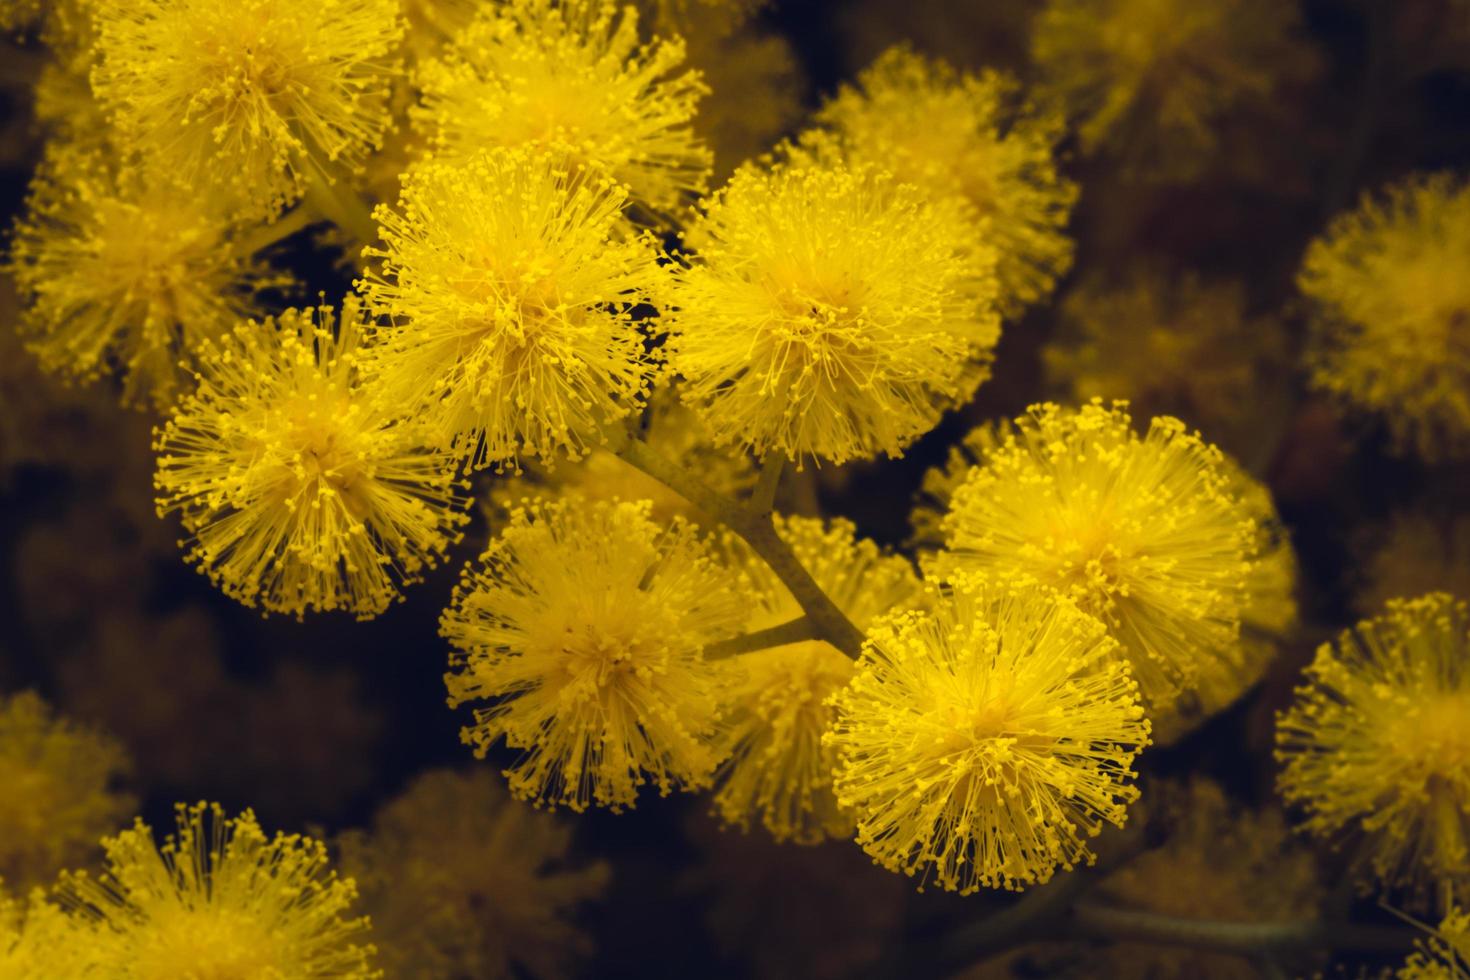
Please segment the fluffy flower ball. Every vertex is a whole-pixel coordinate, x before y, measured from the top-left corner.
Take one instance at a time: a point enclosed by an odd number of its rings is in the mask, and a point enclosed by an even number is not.
[[[380,207],[376,214],[385,244],[364,254],[382,261],[358,286],[376,311],[394,320],[364,354],[364,367],[404,410],[423,418],[439,445],[456,446],[478,464],[513,465],[519,454],[549,460],[558,455],[580,456],[602,439],[601,427],[627,416],[640,405],[647,385],[646,355],[631,307],[651,298],[663,276],[656,249],[648,239],[623,235],[620,225],[626,190],[605,178],[571,170],[557,153],[525,147],[487,151],[462,165],[430,164],[408,175],[398,208]]]
[[[16,224],[7,266],[24,301],[23,330],[28,347],[47,371],[82,382],[116,371],[121,376],[125,401],[169,408],[189,388],[191,370],[203,344],[224,334],[236,320],[251,315],[257,290],[282,282],[251,258],[240,237],[241,226],[200,200],[123,165],[106,152],[66,146],[50,152],[33,181],[26,214]]]
[[[275,980],[284,976],[304,980],[376,980],[383,975],[371,966],[375,949],[365,942],[368,920],[349,916],[357,894],[354,884],[329,870],[325,844],[305,836],[281,834],[268,838],[250,810],[230,819],[216,803],[177,807],[177,832],[159,846],[143,822],[102,842],[108,859],[102,876],[66,875],[59,888],[59,900],[79,917],[96,923],[87,941],[95,947],[101,975],[114,980],[162,980],[183,977],[227,977],[240,980]]]
[[[1154,741],[1169,745],[1208,718],[1227,707],[1258,681],[1277,652],[1279,640],[1295,626],[1297,615],[1295,595],[1297,571],[1295,553],[1267,489],[1225,457],[1218,462],[1227,483],[1254,525],[1250,554],[1254,557],[1242,588],[1240,629],[1235,650],[1217,650],[1213,656],[1186,658],[1193,671],[1187,693],[1157,696],[1149,705]],[[986,465],[989,454],[1004,450],[1015,433],[1013,426],[1005,421],[979,425],[953,447],[945,463],[926,472],[911,518],[914,543],[921,549],[943,549],[946,539],[946,518],[957,490],[964,485],[973,468]],[[929,563],[931,567],[957,567],[955,555],[942,555]]]
[[[1071,263],[1072,243],[1064,231],[1078,190],[1075,184],[1059,175],[1053,152],[1063,130],[1060,116],[1038,112],[1022,102],[1016,78],[989,71],[973,76],[899,46],[888,50],[860,74],[856,86],[845,86],[815,115],[819,127],[800,136],[798,153],[881,168],[928,193],[936,206],[957,208],[970,223],[973,242],[997,252],[998,300],[1008,317],[1043,299]]]
[[[884,453],[895,455],[934,424],[942,411],[967,399],[985,376],[998,332],[993,250],[967,247],[970,231],[956,211],[930,208],[923,192],[874,169],[836,166],[742,167],[685,236],[698,251],[698,260],[677,271],[668,296],[677,311],[670,363],[683,378],[682,398],[701,413],[717,443],[743,445],[761,456],[774,451],[796,458],[819,457],[839,462]]]
[[[1448,174],[1413,178],[1388,189],[1381,197],[1366,197],[1356,211],[1338,218],[1308,250],[1298,281],[1300,289],[1316,304],[1319,313],[1307,357],[1314,383],[1351,406],[1380,416],[1400,447],[1431,459],[1470,452],[1470,278],[1463,273],[1470,262],[1470,184]]]
[[[961,584],[931,612],[910,612],[884,620],[871,629],[856,679],[835,696],[836,724],[827,738],[837,749],[836,789],[839,802],[857,812],[858,843],[883,866],[968,894],[984,886],[1016,889],[1049,880],[1055,870],[1093,859],[1084,841],[1107,824],[1123,824],[1126,806],[1137,797],[1131,765],[1150,738],[1136,686],[1102,624],[1071,606],[1020,584],[1001,586],[976,581]]]
[[[387,98],[402,28],[395,0],[133,0],[96,5],[98,67],[93,72],[93,87],[128,146],[139,148],[155,169],[205,193],[229,193],[254,212],[268,214],[295,200],[335,162],[358,166],[377,144],[390,119]]]
[[[467,569],[441,622],[441,633],[456,647],[446,679],[451,707],[485,701],[461,736],[481,756],[501,740],[521,755],[506,772],[514,796],[580,811],[592,803],[618,810],[634,805],[639,786],[650,782],[666,795],[676,786],[707,787],[719,759],[710,745],[718,712],[717,667],[701,655],[704,645],[737,632],[743,620],[741,603],[695,528],[679,518],[665,529],[650,521],[648,502],[591,501],[570,497],[557,501],[532,501],[518,511],[476,564]]]
[[[1351,840],[1371,877],[1391,887],[1403,886],[1419,893],[1470,885],[1470,611],[1465,603],[1440,592],[1418,598],[1391,600],[1382,614],[1364,621],[1318,651],[1293,706],[1277,720],[1277,756],[1282,765],[1279,786],[1287,800],[1305,809],[1307,830],[1336,841]]]
[[[307,610],[344,609],[367,619],[399,597],[399,588],[436,563],[464,520],[454,461],[446,452],[422,449],[422,431],[401,419],[399,406],[361,384],[357,362],[368,314],[349,296],[338,318],[330,308],[288,311],[276,320],[242,325],[202,364],[198,389],[156,433],[156,485],[160,513],[179,512],[190,537],[186,544],[190,559],[223,590],[243,603],[300,616]]]
[[[486,147],[552,147],[566,156],[567,165],[627,185],[631,200],[652,215],[668,218],[705,189],[712,157],[691,128],[699,100],[707,92],[696,71],[678,71],[685,59],[685,43],[677,38],[640,42],[636,10],[607,0],[511,0],[484,6],[481,14],[457,35],[442,57],[421,67],[415,78],[424,96],[412,115],[437,161],[462,165]]]

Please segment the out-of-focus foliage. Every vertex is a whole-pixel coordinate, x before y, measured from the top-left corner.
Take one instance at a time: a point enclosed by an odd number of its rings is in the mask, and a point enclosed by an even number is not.
[[[377,812],[371,832],[355,832],[341,839],[342,868],[358,882],[384,969],[396,977],[437,980],[471,977],[495,980],[526,974],[544,980],[567,976],[592,950],[591,940],[566,919],[577,905],[598,898],[607,884],[609,868],[601,862],[578,868],[565,868],[572,828],[565,822],[511,799],[493,773],[483,770],[469,774],[432,770]]]
[[[118,783],[131,766],[124,750],[114,739],[55,716],[50,707],[31,692],[0,699],[0,783],[6,787],[0,798],[0,878],[22,893],[48,883],[58,872],[90,861],[100,837],[132,810],[133,799],[118,791]]]

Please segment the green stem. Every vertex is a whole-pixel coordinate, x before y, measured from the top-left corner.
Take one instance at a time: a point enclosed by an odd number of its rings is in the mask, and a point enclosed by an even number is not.
[[[787,463],[786,455],[778,451],[772,451],[763,462],[757,482],[748,505],[756,514],[770,513],[773,508],[775,496]]]
[[[724,525],[741,537],[783,583],[811,621],[817,638],[823,639],[853,659],[859,658],[864,639],[863,635],[817,584],[776,531],[769,511],[762,513],[743,507],[710,489],[682,467],[668,460],[632,433],[616,433],[611,437],[608,449],[628,463],[672,489],[710,517]]]
[[[1071,934],[1098,939],[1186,947],[1254,957],[1298,949],[1317,948],[1363,952],[1402,952],[1412,948],[1416,933],[1406,928],[1343,922],[1333,923],[1319,920],[1258,923],[1187,919],[1140,910],[1109,907],[1085,902],[1074,905],[1069,922]]]
[[[808,616],[804,614],[774,626],[744,634],[707,646],[704,651],[704,658],[712,660],[723,659],[746,653],[818,638],[816,626]]]
[[[968,926],[961,928],[940,942],[935,951],[937,972],[943,972],[981,961],[1029,941],[1056,936],[1056,924],[1079,898],[1101,882],[1110,873],[1130,861],[1149,847],[1148,831],[1135,820],[1120,830],[1112,831],[1099,839],[1095,849],[1099,857],[1092,866],[1063,873],[1046,884],[1030,889],[1016,902]]]
[[[307,184],[306,202],[324,218],[335,224],[364,246],[376,242],[378,235],[378,229],[370,208],[354,191],[344,191],[327,176],[320,167],[313,164],[310,169],[311,177]]]
[[[240,244],[245,254],[253,254],[274,245],[321,219],[311,208],[299,206],[272,222],[259,225],[241,236]]]

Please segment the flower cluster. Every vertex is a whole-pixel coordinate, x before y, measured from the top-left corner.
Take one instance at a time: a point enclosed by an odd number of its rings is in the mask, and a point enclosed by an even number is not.
[[[702,657],[703,646],[737,632],[741,610],[704,540],[682,519],[663,529],[648,519],[648,504],[568,498],[558,501],[532,501],[517,511],[477,564],[467,570],[441,623],[441,632],[459,651],[446,678],[452,706],[486,700],[462,735],[481,757],[501,739],[521,755],[506,773],[515,796],[581,811],[592,803],[617,809],[634,805],[639,785],[652,782],[665,795],[676,786],[708,786],[719,760],[709,742],[718,714],[718,674],[714,663]]]
[[[1470,191],[1462,174],[1399,175],[1320,231],[1301,218],[1335,212],[1381,165],[1373,131],[1399,93],[1425,87],[1411,39],[1467,0],[1366,5],[1363,114],[1332,164],[1313,155],[1342,106],[1325,101],[1277,182],[1250,184],[1250,134],[1278,130],[1316,63],[1287,0],[1051,0],[1033,5],[895,4],[937,57],[867,30],[888,16],[864,0],[831,17],[860,41],[821,59],[865,67],[818,100],[802,80],[829,81],[790,12],[756,17],[766,0],[0,0],[0,28],[50,49],[43,59],[8,41],[0,163],[36,162],[0,268],[0,503],[36,528],[0,535],[0,603],[17,623],[0,650],[0,683],[35,685],[80,719],[106,718],[118,740],[58,717],[34,694],[0,694],[0,975],[33,980],[248,980],[561,976],[592,955],[595,930],[577,918],[607,892],[614,860],[549,809],[627,811],[647,792],[703,791],[715,826],[794,846],[732,874],[766,895],[834,853],[958,893],[1032,888],[1107,855],[1088,899],[1065,885],[1003,910],[1006,941],[1037,935],[1096,974],[1190,976],[1316,964],[1243,959],[1340,932],[1308,922],[1344,881],[1399,894],[1441,924],[1402,975],[1456,975],[1470,887],[1470,611],[1463,460],[1470,437]],[[245,656],[288,635],[347,649],[412,586],[434,607],[461,741],[486,765],[467,773],[379,764],[375,744],[424,721],[405,704],[358,703],[358,668]],[[723,941],[763,972],[835,973],[883,953],[902,912],[862,886],[743,945],[728,939],[837,886],[805,884],[768,903],[724,895],[710,905]],[[185,803],[161,844],[124,794],[192,786],[336,826],[360,790],[375,816],[339,833],[343,878],[320,839],[264,832],[253,811]],[[874,933],[820,963],[819,940],[777,969],[772,949],[835,918]],[[1332,636],[1355,586],[1364,621],[1321,647],[1287,705],[1304,638]],[[1371,438],[1350,461],[1344,407],[1382,427],[1394,465]],[[1385,544],[1353,569],[1338,548],[1388,515]],[[1318,878],[1319,844],[1346,849],[1339,883]],[[1271,782],[1287,809],[1222,789]],[[1222,783],[1168,776],[1204,758]],[[53,396],[50,378],[99,384],[83,395]],[[894,508],[882,491],[919,484],[914,507]],[[1139,949],[1184,935],[1222,949]],[[1276,262],[1258,242],[1311,242]],[[237,606],[318,623],[257,622]],[[225,741],[233,764],[198,781]],[[431,571],[462,567],[452,594]]]
[[[130,767],[125,751],[114,739],[54,716],[48,705],[33,694],[24,693],[0,700],[0,783],[7,787],[0,799],[0,879],[22,893],[51,879],[59,871],[90,857],[98,838],[133,807],[130,798],[117,791],[116,783]]]
[[[92,81],[99,100],[115,116],[122,140],[149,159],[153,170],[257,213],[269,214],[301,197],[309,185],[322,181],[334,166],[357,166],[379,142],[389,122],[385,80],[397,69],[394,55],[403,31],[395,0],[327,0],[309,5],[293,0],[146,0],[138,3],[103,5],[97,8],[97,67]]]
[[[440,445],[462,444],[476,462],[505,464],[521,454],[550,460],[558,452],[578,456],[600,439],[600,427],[625,417],[639,407],[646,384],[641,336],[630,309],[649,298],[661,278],[657,253],[646,238],[623,238],[617,230],[627,198],[623,186],[569,167],[559,155],[532,147],[486,152],[459,167],[431,163],[409,175],[399,208],[378,210],[384,245],[366,253],[383,261],[360,284],[369,305],[394,321],[364,353],[364,368],[396,403],[421,418]]]
[[[1077,132],[1088,153],[1106,149],[1120,156],[1130,169],[1149,177],[1189,178],[1205,166],[1217,146],[1222,119],[1244,105],[1268,103],[1291,77],[1300,74],[1310,58],[1292,37],[1297,23],[1296,6],[1267,0],[1050,0],[1038,15],[1031,37],[1032,56],[1049,97],[1080,118]]]
[[[563,976],[590,948],[590,940],[566,919],[577,904],[596,898],[607,884],[610,869],[602,862],[581,868],[564,867],[571,840],[571,829],[555,818],[512,801],[488,770],[465,775],[439,769],[419,777],[404,793],[380,809],[370,832],[353,832],[341,838],[342,867],[362,888],[362,908],[369,914],[381,964],[390,975],[450,980],[456,977],[511,977],[518,967],[536,978]]]
[[[373,980],[383,975],[371,966],[375,948],[361,941],[369,928],[366,918],[348,916],[356,895],[354,884],[329,870],[324,843],[288,833],[268,838],[250,810],[228,819],[219,805],[201,804],[177,807],[177,830],[159,846],[144,822],[102,841],[107,855],[106,870],[99,878],[83,874],[64,876],[57,894],[85,932],[71,941],[86,944],[100,976],[137,980],[174,976],[226,976],[263,980],[278,976],[350,980]]]
[[[748,167],[735,174],[685,234],[699,258],[675,273],[667,291],[676,319],[669,364],[683,379],[680,397],[702,414],[716,443],[741,445],[762,457],[774,451],[796,459],[815,457],[841,462],[885,452],[893,456],[934,425],[942,411],[967,399],[986,376],[998,333],[994,248],[961,247],[971,236],[959,212],[933,208],[922,192],[873,167],[793,165],[770,170]]]
[[[441,58],[421,66],[416,80],[424,95],[413,113],[417,127],[427,136],[432,158],[449,165],[465,164],[486,147],[554,147],[566,167],[616,181],[648,212],[668,218],[705,190],[711,158],[690,127],[699,101],[706,91],[697,72],[675,73],[685,58],[685,43],[677,37],[640,45],[637,14],[608,0],[512,0],[488,7],[459,33]]]
[[[189,556],[224,590],[244,603],[299,616],[307,609],[344,609],[364,618],[378,614],[399,596],[398,588],[436,562],[462,523],[454,462],[445,452],[425,448],[419,427],[401,419],[379,390],[364,389],[357,361],[366,324],[365,308],[350,299],[338,317],[331,308],[287,312],[274,321],[238,327],[219,348],[208,350],[196,390],[157,434],[157,485],[161,513],[179,512],[190,535]]]
[[[47,371],[85,381],[119,369],[126,400],[167,407],[178,399],[202,345],[223,335],[239,320],[254,314],[256,293],[281,281],[251,256],[241,237],[241,223],[159,181],[124,167],[100,150],[65,146],[50,153],[32,185],[28,215],[16,226],[7,268],[28,301],[25,311],[26,344]]]
[[[1126,805],[1138,797],[1131,764],[1150,737],[1138,689],[1102,623],[1071,605],[1020,585],[971,581],[957,586],[930,611],[903,612],[874,626],[855,680],[835,698],[837,721],[828,739],[837,751],[836,791],[839,802],[858,811],[858,843],[883,866],[968,894],[983,886],[1019,889],[1092,859],[1085,842],[1107,824],[1123,824]]]
[[[1042,352],[1048,384],[1060,400],[1081,403],[1095,398],[1125,399],[1140,417],[1167,415],[1188,420],[1202,435],[1238,456],[1258,450],[1263,432],[1270,431],[1281,408],[1289,363],[1282,324],[1273,317],[1251,315],[1245,287],[1239,282],[1206,280],[1192,273],[1173,274],[1155,265],[1131,268],[1120,283],[1112,276],[1089,277],[1070,290],[1057,307],[1062,327]]]

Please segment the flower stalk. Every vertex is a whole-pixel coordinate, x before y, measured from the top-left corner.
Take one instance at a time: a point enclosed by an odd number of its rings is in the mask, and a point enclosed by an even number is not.
[[[661,455],[632,433],[613,434],[608,448],[626,462],[678,493],[704,513],[739,535],[771,569],[791,593],[810,621],[813,638],[823,639],[854,660],[859,657],[865,636],[822,590],[775,530],[769,507],[785,460],[769,460],[761,475],[755,496],[756,506],[744,506],[715,492],[679,465]]]
[[[1302,949],[1330,949],[1344,951],[1403,953],[1411,949],[1418,933],[1406,927],[1314,920],[1278,922],[1240,922],[1188,919],[1141,910],[1113,907],[1090,902],[1080,902],[1073,906],[1068,922],[1072,933],[1081,937],[1185,947],[1253,957]]]
[[[306,203],[323,218],[337,225],[360,244],[371,244],[378,239],[378,229],[370,208],[356,193],[333,182],[313,160],[306,189]]]
[[[818,638],[817,627],[810,617],[805,614],[771,627],[742,634],[706,647],[704,653],[705,659],[712,660],[724,659],[742,654]]]

